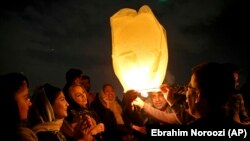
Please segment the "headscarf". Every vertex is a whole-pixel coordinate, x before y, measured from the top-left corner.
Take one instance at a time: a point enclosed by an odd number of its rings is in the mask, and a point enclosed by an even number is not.
[[[36,89],[33,94],[32,99],[32,104],[29,116],[29,120],[31,124],[32,128],[36,133],[42,131],[59,131],[61,126],[63,122],[63,119],[56,119],[52,106],[52,105],[59,94],[61,90],[62,89],[60,89],[49,84],[44,84]]]

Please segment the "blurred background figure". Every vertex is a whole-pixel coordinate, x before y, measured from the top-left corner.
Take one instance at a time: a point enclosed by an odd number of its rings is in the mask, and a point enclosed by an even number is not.
[[[4,130],[1,131],[1,138],[13,141],[38,141],[38,140],[35,134],[32,130],[28,128],[27,124],[28,112],[29,109],[32,104],[30,101],[29,94],[29,83],[27,78],[23,74],[17,73],[13,72],[15,73],[10,73],[0,76],[0,90],[1,94],[0,103],[0,111],[3,115],[0,116],[1,121],[6,123],[1,125]]]
[[[242,86],[240,89],[240,91],[242,95],[244,100],[245,100],[245,104],[246,110],[249,116],[250,114],[250,73],[249,73],[246,79],[246,81]],[[248,120],[250,120],[250,117],[248,117]]]
[[[68,90],[70,86],[74,84],[78,85],[82,85],[82,78],[83,74],[82,70],[75,68],[71,68],[66,72],[65,76],[66,80],[66,84],[64,85],[63,90],[64,92]]]
[[[240,73],[240,69],[236,64],[230,63],[224,63],[223,66],[233,74],[235,82],[235,88],[234,93],[231,98],[230,98],[226,108],[228,109],[228,113],[232,116],[235,121],[242,124],[250,124],[250,122],[248,118],[248,113],[245,106],[245,101],[241,92],[239,88],[240,83],[239,82]]]
[[[81,83],[84,87],[87,93],[86,92],[87,95],[88,103],[89,107],[91,104],[95,99],[98,94],[93,92],[91,92],[91,80],[89,76],[87,75],[83,75],[81,81]]]

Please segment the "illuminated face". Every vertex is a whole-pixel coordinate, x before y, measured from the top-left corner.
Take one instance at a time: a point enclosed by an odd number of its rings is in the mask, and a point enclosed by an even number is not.
[[[63,92],[61,91],[59,95],[57,97],[52,105],[52,106],[55,116],[57,119],[61,119],[67,117],[68,113],[67,115],[67,109],[69,105],[66,100]]]
[[[78,104],[83,107],[85,107],[87,104],[87,97],[86,92],[84,88],[80,86],[72,86],[74,87],[70,88],[70,92],[68,93],[70,93],[70,97]]]
[[[27,83],[26,81],[23,81],[23,84],[16,93],[15,95],[15,99],[17,102],[18,108],[19,110],[20,120],[26,120],[28,115],[28,113],[29,107],[33,104],[30,101],[29,97],[29,93]]]
[[[111,101],[114,101],[115,99],[115,92],[112,86],[106,86],[103,91],[103,98],[104,96],[107,100]]]
[[[164,97],[164,95],[160,92],[152,92],[151,94],[151,98],[153,106],[158,109],[161,109],[165,107],[167,103],[167,102]]]
[[[197,104],[197,101],[199,101],[197,94],[198,90],[196,86],[195,75],[193,74],[191,78],[191,80],[188,86],[187,85],[186,97],[186,101],[188,104],[189,108],[189,112],[193,115],[195,115],[197,110],[196,108]]]

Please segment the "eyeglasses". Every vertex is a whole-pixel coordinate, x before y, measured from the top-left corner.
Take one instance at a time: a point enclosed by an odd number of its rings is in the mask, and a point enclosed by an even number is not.
[[[185,90],[187,91],[189,89],[193,90],[197,90],[197,88],[192,87],[191,84],[187,84],[186,86],[185,84]]]

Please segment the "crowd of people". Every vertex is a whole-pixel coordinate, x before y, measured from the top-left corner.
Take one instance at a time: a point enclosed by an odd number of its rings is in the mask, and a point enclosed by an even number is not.
[[[159,86],[159,90],[148,92],[149,96],[147,98],[141,97],[139,92],[135,90],[130,90],[124,93],[122,100],[118,98],[115,91],[115,87],[111,84],[105,83],[99,92],[91,92],[91,84],[90,77],[83,73],[81,69],[71,68],[66,72],[66,83],[62,89],[58,87],[47,83],[39,85],[33,92],[29,93],[29,81],[23,74],[15,72],[4,74],[0,76],[0,87],[1,95],[0,102],[1,116],[1,121],[6,123],[3,127],[4,131],[1,131],[1,136],[6,139],[14,141],[137,141],[146,140],[150,126],[156,126],[181,125],[195,127],[228,127],[240,126],[244,127],[250,125],[249,111],[250,107],[249,92],[250,88],[249,77],[240,89],[238,81],[240,73],[236,65],[229,63],[221,63],[210,62],[199,64],[193,67],[189,83],[180,90],[165,83]]]

